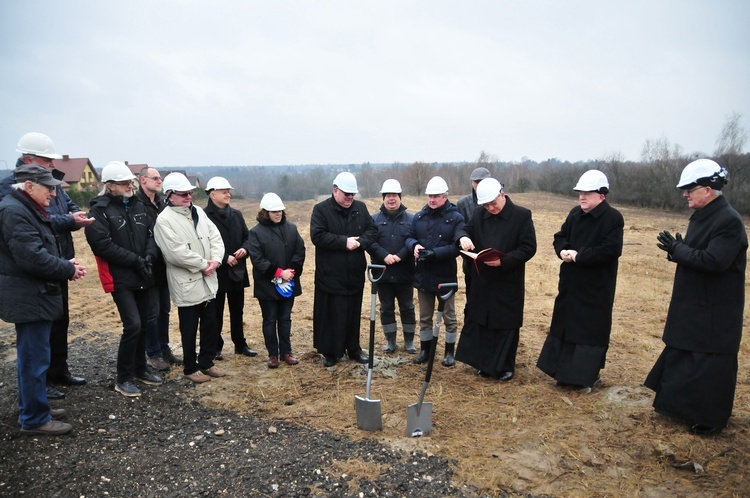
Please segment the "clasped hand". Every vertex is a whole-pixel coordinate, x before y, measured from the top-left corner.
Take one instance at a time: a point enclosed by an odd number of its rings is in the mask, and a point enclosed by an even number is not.
[[[657,247],[671,255],[677,246],[679,244],[683,243],[683,239],[680,233],[676,233],[674,237],[669,231],[665,230],[658,234],[657,239],[660,243],[657,243]]]

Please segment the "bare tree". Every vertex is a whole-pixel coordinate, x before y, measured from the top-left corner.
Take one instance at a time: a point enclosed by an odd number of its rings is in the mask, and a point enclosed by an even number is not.
[[[739,155],[741,154],[748,137],[747,131],[743,127],[740,122],[741,118],[741,114],[735,112],[727,120],[720,135],[716,141],[716,148],[714,155],[718,157],[729,155]]]
[[[419,162],[415,162],[403,170],[404,190],[412,195],[420,195],[423,193],[427,183],[434,174],[435,168],[427,163]]]

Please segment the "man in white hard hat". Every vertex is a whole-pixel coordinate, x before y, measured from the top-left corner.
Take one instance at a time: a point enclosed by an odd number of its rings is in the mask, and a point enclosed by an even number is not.
[[[561,261],[559,276],[558,294],[555,300],[550,330],[537,361],[537,367],[556,380],[559,386],[574,386],[588,390],[601,382],[600,371],[604,367],[609,344],[619,257],[622,253],[624,224],[623,216],[605,200],[609,189],[609,183],[605,174],[597,169],[583,173],[574,189],[578,194],[579,205],[571,210],[561,228],[554,236],[553,247]]]
[[[413,298],[414,260],[412,253],[406,246],[405,242],[413,217],[401,201],[402,189],[400,183],[394,179],[386,179],[380,191],[383,201],[379,211],[372,216],[378,230],[378,238],[368,249],[373,264],[386,265],[387,269],[378,282],[377,291],[380,304],[380,318],[386,340],[385,353],[392,353],[396,351],[397,326],[394,303],[398,302],[404,338],[404,349],[411,354],[417,354],[413,343],[416,326],[416,322]]]
[[[100,194],[90,201],[91,214],[96,221],[85,229],[86,237],[96,259],[100,280],[105,292],[111,294],[122,322],[122,333],[118,347],[115,391],[127,397],[140,397],[142,393],[135,382],[156,386],[163,384],[163,379],[148,371],[146,360],[146,325],[158,314],[158,303],[151,264],[157,256],[158,250],[153,237],[153,223],[141,201],[134,195],[136,178],[126,164],[120,161],[111,161],[103,168],[101,178],[105,185]]]
[[[690,431],[698,436],[719,433],[727,424],[732,412],[738,369],[738,354],[743,328],[746,264],[748,241],[743,219],[722,194],[722,189],[727,182],[727,171],[714,161],[700,158],[686,166],[677,185],[693,210],[684,239],[665,230],[658,235],[658,248],[666,252],[668,261],[676,263],[674,284],[663,335],[664,349],[645,381],[645,386],[655,391],[653,406],[657,412],[687,423]]]
[[[476,190],[478,204],[484,208],[473,211],[472,216],[456,235],[462,250],[478,252],[487,249],[495,249],[503,253],[498,258],[482,261],[466,258],[470,263],[470,287],[467,291],[464,325],[461,334],[456,359],[477,369],[480,376],[507,382],[514,378],[517,352],[523,320],[525,289],[525,265],[536,253],[536,236],[531,211],[513,203],[505,193],[503,184],[493,178],[487,178],[480,181]]]
[[[243,328],[245,294],[244,289],[250,285],[247,267],[247,260],[249,247],[247,225],[241,212],[230,206],[232,185],[223,177],[217,176],[208,180],[205,190],[209,197],[205,213],[218,229],[224,244],[224,254],[221,265],[217,271],[218,287],[216,298],[217,342],[216,360],[223,360],[222,350],[224,343],[222,334],[225,303],[228,304],[230,319],[230,334],[234,347],[235,354],[250,357],[257,356],[257,351],[250,349],[246,341]]]
[[[216,273],[224,257],[224,245],[218,229],[201,208],[192,203],[193,186],[183,173],[173,172],[166,176],[163,183],[163,189],[169,204],[158,216],[155,227],[155,239],[165,260],[171,298],[177,308],[183,351],[183,374],[194,383],[202,383],[227,375],[214,365],[217,342],[217,328],[215,308],[215,299],[218,288],[218,279]],[[199,326],[200,330],[200,349],[196,354],[196,341]]]
[[[59,183],[55,188],[56,194],[46,208],[61,247],[61,256],[69,260],[75,259],[74,245],[71,232],[84,228],[94,222],[75,204]],[[68,364],[68,333],[69,319],[68,296],[68,282],[63,280],[61,291],[63,296],[64,310],[62,316],[53,323],[50,337],[51,359],[47,377],[48,383],[62,385],[81,385],[86,383],[85,378],[71,374]],[[31,132],[20,137],[16,150],[21,154],[15,167],[32,164],[48,168],[55,179],[62,181],[65,175],[61,171],[54,169],[53,160],[63,158],[56,151],[54,143],[48,136],[37,132]],[[9,193],[15,181],[14,174],[0,181],[0,200]],[[65,393],[50,385],[48,389],[48,399],[60,399],[65,397]]]
[[[445,283],[457,283],[457,257],[459,253],[455,237],[457,232],[464,225],[464,219],[448,198],[448,185],[442,177],[436,175],[428,182],[425,192],[428,198],[427,203],[414,217],[407,236],[406,244],[417,262],[414,285],[417,290],[419,306],[419,322],[421,349],[420,354],[412,361],[419,364],[428,362],[433,334],[433,318],[438,289],[438,285]],[[442,366],[451,367],[455,364],[455,345],[458,333],[454,294],[446,302],[443,316],[445,325],[445,352]]]
[[[360,343],[360,318],[367,265],[365,251],[377,237],[377,229],[364,203],[353,198],[358,192],[356,177],[351,172],[342,172],[337,175],[333,182],[333,189],[331,197],[315,205],[311,216],[310,229],[311,240],[316,247],[315,256],[316,262],[313,319],[313,334],[314,346],[323,357],[323,366],[332,367],[346,353],[350,359],[359,363],[368,363],[369,357],[363,353]]]
[[[169,327],[171,304],[166,272],[166,266],[160,250],[153,263],[153,271],[159,306],[157,316],[147,324],[146,341],[146,352],[148,365],[159,371],[168,371],[171,365],[181,365],[181,360],[174,355],[169,343]],[[154,226],[159,213],[167,206],[167,201],[162,192],[163,179],[157,169],[146,166],[140,170],[138,177],[139,186],[135,195],[144,205]]]

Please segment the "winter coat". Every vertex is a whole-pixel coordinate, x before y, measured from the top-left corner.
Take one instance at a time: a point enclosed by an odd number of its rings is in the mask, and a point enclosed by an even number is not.
[[[75,267],[71,262],[60,256],[60,250],[51,221],[38,210],[32,200],[14,188],[0,203],[0,319],[10,323],[23,323],[37,321],[54,321],[63,315],[63,301],[60,281],[72,278],[75,274]]]
[[[494,248],[506,254],[501,259],[501,266],[493,267],[480,263],[476,266],[470,257],[471,286],[468,290],[466,315],[481,326],[499,329],[517,329],[523,325],[523,319],[525,288],[525,265],[536,253],[536,237],[531,211],[512,203],[510,197],[506,196],[506,203],[501,212],[494,216],[486,210],[476,210],[467,224],[456,232],[456,241],[465,235],[474,242],[476,252],[489,248]]]
[[[51,215],[49,219],[55,231],[58,235],[58,239],[61,249],[61,256],[66,259],[72,259],[75,255],[74,250],[74,246],[71,232],[81,229],[76,224],[74,218],[70,213],[80,211],[80,209],[71,199],[62,187],[62,185],[57,185],[55,189],[56,196],[50,198],[50,205],[44,209]],[[0,181],[0,200],[10,193],[13,184],[17,183],[13,174]],[[54,178],[58,180],[63,180],[65,174],[61,171],[52,168],[51,172]],[[20,157],[16,164],[16,168],[25,164]]]
[[[105,194],[93,198],[90,203],[89,216],[94,218],[94,222],[85,228],[86,238],[96,259],[100,281],[105,292],[128,290],[142,290],[155,284],[153,277],[147,279],[141,276],[138,270],[139,260],[150,256],[152,261],[158,256],[158,250],[153,237],[153,224],[144,205],[137,197],[133,196],[125,203],[123,197]]]
[[[608,347],[612,321],[612,311],[616,287],[618,260],[622,253],[624,221],[622,215],[604,200],[587,214],[578,206],[573,208],[559,231],[554,236],[553,247],[559,258],[562,250],[570,249],[578,251],[575,263],[561,263],[559,274],[558,294],[555,300],[550,333],[557,336],[564,336],[565,340],[577,344]]]
[[[472,188],[472,193],[461,198],[456,204],[456,206],[459,212],[463,217],[466,224],[472,217],[476,208],[480,207],[477,203],[476,191]],[[466,274],[471,274],[471,266],[473,266],[473,262],[468,258],[464,258],[462,266],[463,272]]]
[[[167,273],[170,295],[175,305],[179,307],[194,306],[215,298],[218,288],[218,278],[215,271],[211,276],[204,276],[203,271],[211,260],[221,263],[224,255],[224,245],[218,230],[200,207],[194,206],[186,207],[168,206],[158,216],[154,230],[155,240],[161,250],[167,265]]]
[[[367,264],[365,252],[377,238],[377,228],[363,202],[355,200],[349,208],[345,209],[336,202],[333,196],[315,205],[311,216],[310,231],[312,243],[316,247],[315,254],[316,265],[315,274],[316,289],[330,294],[345,295],[354,295],[363,291]],[[347,237],[358,236],[360,247],[354,251],[347,250]]]
[[[275,300],[284,299],[277,291],[275,285],[271,280],[279,269],[291,268],[295,271],[293,297],[299,296],[302,292],[302,287],[300,278],[303,271],[306,251],[304,242],[295,225],[286,219],[286,215],[282,214],[281,223],[275,224],[269,219],[258,217],[258,224],[249,231],[249,256],[253,267],[254,297],[260,300]]]
[[[436,293],[438,285],[442,283],[457,283],[457,265],[456,258],[460,251],[454,242],[456,233],[464,225],[464,219],[451,202],[447,201],[444,205],[434,210],[425,205],[414,217],[407,236],[406,245],[413,254],[415,245],[419,243],[424,247],[435,251],[436,257],[433,261],[425,262],[417,262],[416,269],[414,287],[425,292]]]
[[[152,227],[155,225],[158,214],[169,204],[165,196],[159,193],[155,194],[153,203],[140,186],[135,195],[143,204],[146,208],[148,214],[152,221]],[[163,256],[157,246],[158,257],[153,262],[152,268],[155,282],[160,287],[167,286],[166,267]]]
[[[224,244],[224,253],[221,265],[217,271],[220,292],[240,290],[250,285],[247,267],[247,258],[238,259],[235,267],[227,264],[228,257],[242,247],[249,252],[248,231],[247,225],[241,212],[229,206],[223,209],[218,208],[210,198],[204,211],[210,220],[216,225]]]
[[[414,262],[413,253],[406,245],[406,238],[414,216],[406,212],[407,208],[402,204],[395,213],[389,212],[382,204],[379,211],[372,216],[378,230],[378,237],[368,249],[373,264],[384,265],[384,259],[390,254],[398,256],[401,261],[388,266],[379,283],[407,283],[412,284],[414,279]],[[377,276],[378,272],[373,274]]]
[[[669,347],[693,352],[719,354],[738,354],[742,334],[745,299],[745,280],[748,240],[742,218],[729,204],[724,196],[719,196],[703,208],[694,212],[691,216],[683,243],[676,246],[669,259],[677,264],[674,280],[673,289],[663,336],[664,343]]]

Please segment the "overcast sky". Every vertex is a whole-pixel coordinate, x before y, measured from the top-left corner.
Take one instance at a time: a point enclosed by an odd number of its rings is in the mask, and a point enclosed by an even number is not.
[[[483,150],[503,161],[560,159],[573,161],[606,157],[614,153],[638,161],[645,140],[665,138],[689,152],[712,153],[724,123],[736,111],[750,129],[750,0],[490,1],[282,1],[216,0],[206,1],[0,0],[0,168],[15,165],[17,139],[28,130],[47,133],[61,154],[90,158],[97,168],[114,159],[160,166],[392,163],[474,161]]]

